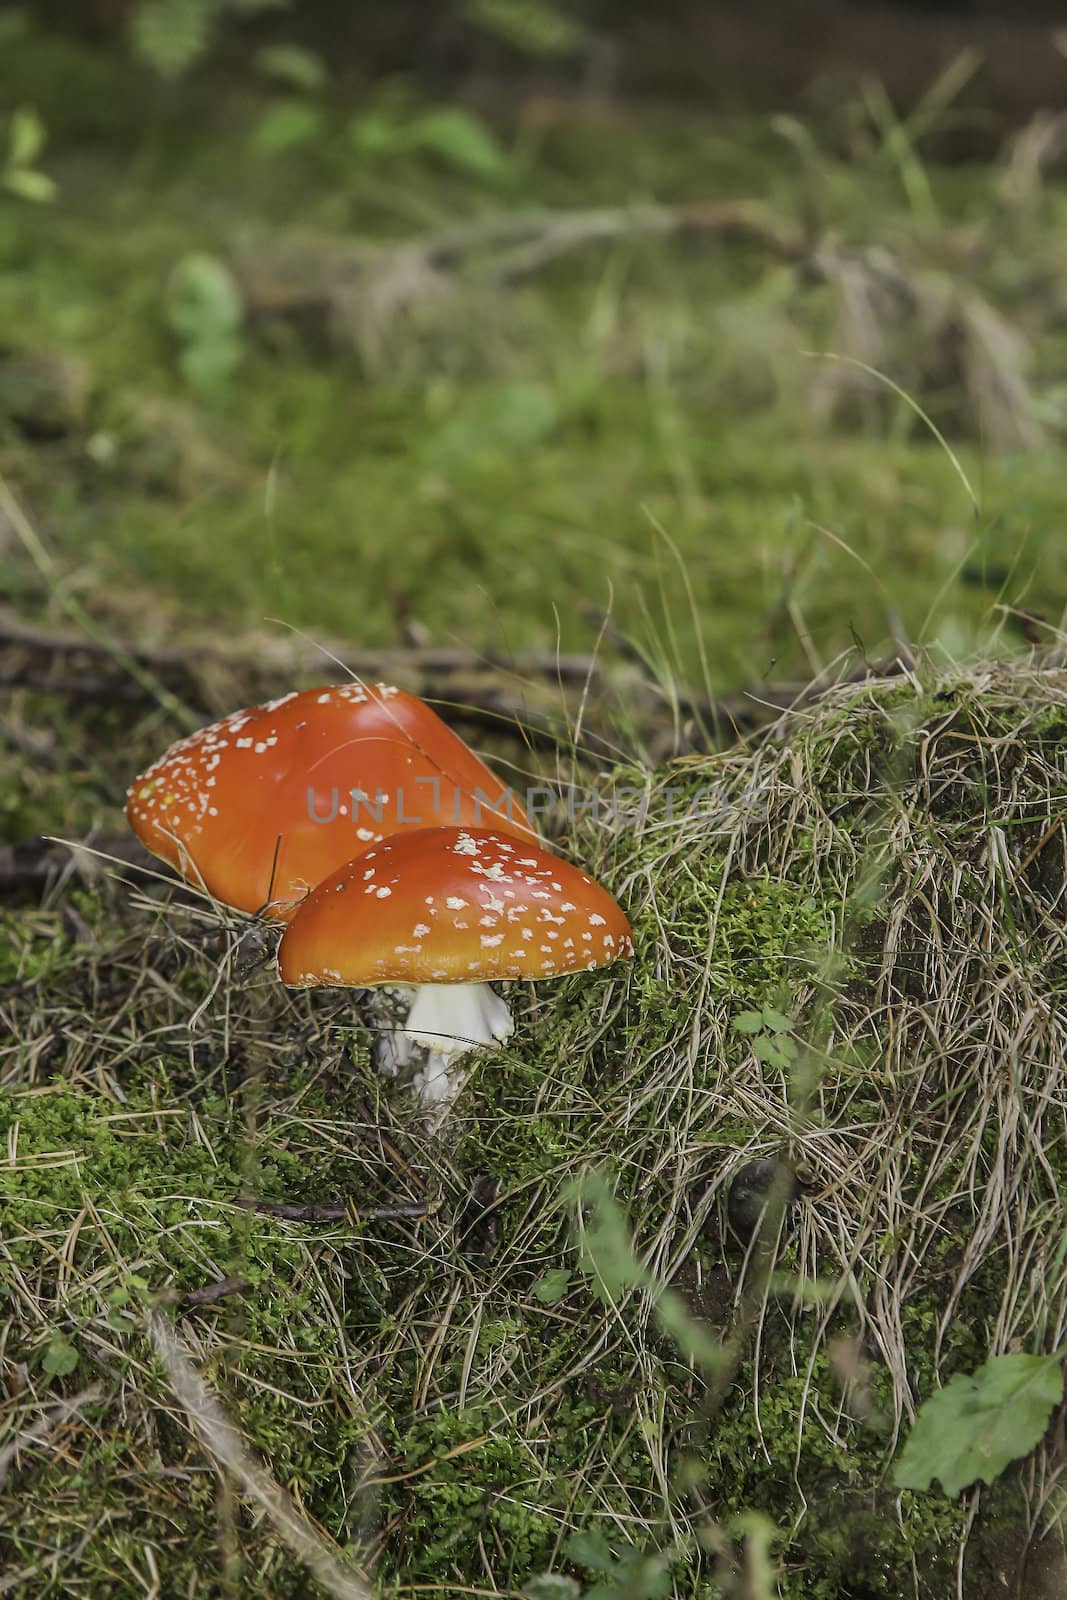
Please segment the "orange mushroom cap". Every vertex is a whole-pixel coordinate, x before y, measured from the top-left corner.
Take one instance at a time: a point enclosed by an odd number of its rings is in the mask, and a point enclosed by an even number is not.
[[[386,839],[321,882],[297,910],[283,936],[278,951],[279,975],[290,986],[413,984],[474,985],[503,979],[544,979],[604,965],[633,954],[631,926],[617,902],[586,873],[528,840],[485,828],[441,827],[421,829]]]
[[[364,849],[390,835],[441,823],[492,825],[508,835],[533,840],[538,835],[512,794],[422,700],[392,686],[349,684],[298,691],[266,704],[238,711],[178,742],[134,781],[127,794],[126,817],[146,847],[224,903],[247,912],[268,908],[284,920],[307,891]]]

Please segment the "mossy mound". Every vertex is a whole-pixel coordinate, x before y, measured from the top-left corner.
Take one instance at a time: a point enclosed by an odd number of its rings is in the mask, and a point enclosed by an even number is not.
[[[1062,1247],[1067,1148],[1063,1022],[1067,671],[1037,660],[843,687],[779,725],[757,746],[606,782],[564,846],[591,865],[634,913],[637,961],[513,996],[519,1026],[507,1052],[479,1061],[443,1138],[426,1136],[407,1102],[376,1078],[354,1001],[331,994],[287,996],[266,971],[238,976],[230,930],[188,895],[104,885],[77,893],[77,921],[48,910],[27,919],[1,991],[9,1022],[1,1285],[15,1455],[0,1456],[14,1595],[165,1596],[318,1594],[271,1524],[245,1510],[194,1433],[145,1337],[144,1305],[160,1295],[204,1375],[283,1487],[387,1594],[515,1593],[549,1570],[561,1597],[614,1574],[618,1595],[741,1595],[769,1530],[786,1600],[954,1597],[961,1552],[969,1597],[1005,1593],[999,1574],[1043,1592],[1022,1554],[1058,1465],[1055,1437],[982,1499],[896,1491],[886,1474],[918,1400],[992,1351],[1055,1349],[1067,1322],[1067,1270]],[[746,1250],[727,1226],[727,1193],[740,1167],[763,1155],[789,1160],[804,1182],[776,1243]],[[573,1186],[595,1167],[608,1173],[652,1286],[608,1294],[589,1267],[588,1214]],[[735,1352],[717,1385],[686,1359],[659,1310],[666,1285]]]

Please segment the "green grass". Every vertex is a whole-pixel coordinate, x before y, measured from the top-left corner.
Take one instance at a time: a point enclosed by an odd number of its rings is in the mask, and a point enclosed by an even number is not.
[[[129,626],[147,626],[153,605],[175,623],[257,628],[268,618],[368,645],[393,638],[399,597],[438,641],[584,648],[592,641],[586,608],[613,605],[617,623],[683,677],[698,675],[701,645],[717,686],[810,667],[856,645],[876,654],[889,638],[891,609],[914,639],[963,653],[997,624],[997,601],[1059,615],[1067,598],[1058,546],[1060,474],[1055,451],[1000,459],[963,439],[958,449],[982,501],[977,526],[948,461],[904,406],[851,403],[848,435],[833,438],[813,414],[812,394],[828,373],[807,352],[836,345],[834,291],[806,283],[753,247],[636,242],[580,252],[510,290],[482,291],[462,278],[450,299],[424,301],[391,328],[372,317],[382,343],[370,369],[357,352],[289,338],[273,350],[250,328],[239,369],[211,401],[185,388],[164,304],[172,267],[191,250],[272,260],[290,232],[340,241],[402,238],[510,209],[755,196],[787,221],[795,215],[794,157],[760,125],[723,127],[665,114],[516,135],[516,177],[500,191],[407,156],[360,163],[342,131],[350,108],[338,93],[328,135],[307,151],[268,157],[251,142],[264,91],[251,82],[223,99],[208,82],[151,96],[131,69],[45,43],[23,42],[0,79],[7,103],[36,100],[55,137],[45,163],[61,185],[53,207],[0,207],[0,345],[62,349],[87,360],[95,383],[84,424],[52,448],[31,450],[0,432],[0,465],[28,494],[58,558]],[[913,216],[884,161],[850,166],[826,154],[813,177],[826,236],[893,247],[918,270],[966,270],[952,228],[971,227],[995,174],[929,171],[941,231]],[[923,374],[923,341],[908,320],[887,334],[886,364],[936,414],[980,428],[978,400],[942,371]],[[1031,326],[1044,315],[995,232],[982,288],[1003,315]],[[1048,260],[1062,216],[1062,197],[1051,188],[1013,247]],[[1050,328],[1031,370],[1035,405],[1055,374],[1058,336]],[[700,614],[691,619],[679,560]],[[62,86],[85,69],[77,96]]]

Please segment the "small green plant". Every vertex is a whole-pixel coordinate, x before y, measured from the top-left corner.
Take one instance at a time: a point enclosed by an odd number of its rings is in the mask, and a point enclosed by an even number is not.
[[[142,0],[133,13],[131,31],[134,46],[143,59],[164,79],[178,79],[208,53],[222,23],[229,18],[238,18],[287,8],[289,0]]]
[[[532,1293],[541,1304],[552,1304],[565,1297],[570,1287],[573,1275],[569,1268],[554,1268],[545,1273],[533,1284]]]
[[[352,148],[361,159],[375,161],[413,154],[425,156],[463,176],[489,183],[499,183],[514,177],[514,161],[482,118],[460,106],[420,106],[413,102],[401,86],[392,85],[352,119],[348,129]]]
[[[32,107],[22,107],[15,111],[10,119],[7,149],[0,171],[0,188],[17,197],[37,203],[45,203],[55,198],[56,188],[54,180],[37,168],[36,163],[46,141],[46,130],[40,117]]]
[[[634,1251],[626,1215],[615,1199],[604,1173],[594,1171],[573,1187],[580,1213],[578,1233],[579,1265],[595,1295],[610,1305],[629,1289],[645,1290],[651,1297],[654,1315],[662,1330],[672,1338],[687,1358],[709,1371],[720,1371],[727,1357],[722,1345],[702,1323],[691,1317],[680,1295],[658,1283]]]
[[[731,1025],[734,1032],[751,1037],[753,1052],[760,1061],[786,1072],[798,1055],[797,1047],[790,1035],[794,1027],[793,1019],[768,1004],[759,1010],[744,1011],[734,1018]]]
[[[207,398],[219,395],[240,363],[243,352],[241,333],[243,307],[240,292],[231,272],[222,261],[204,252],[192,252],[177,262],[168,284],[166,298],[166,319],[180,346],[179,364],[188,384]]]
[[[257,72],[281,92],[259,118],[252,132],[252,143],[265,153],[273,155],[303,147],[319,138],[324,130],[326,114],[321,98],[328,80],[327,70],[321,58],[313,52],[298,46],[282,44],[264,47],[252,59]]]
[[[41,1357],[41,1369],[50,1377],[66,1377],[75,1370],[79,1363],[79,1356],[76,1350],[62,1334],[56,1332]]]
[[[524,55],[534,58],[549,59],[571,54],[581,48],[586,36],[585,30],[566,5],[547,0],[464,0],[463,14],[474,26]]]
[[[532,1579],[524,1591],[527,1600],[665,1600],[672,1590],[668,1559],[661,1553],[646,1553],[636,1547],[610,1541],[599,1531],[589,1530],[573,1534],[564,1547],[565,1554],[574,1564],[604,1576],[584,1590],[575,1579],[560,1574],[546,1573]]]
[[[1043,1436],[1053,1409],[1063,1401],[1065,1349],[1046,1356],[1011,1354],[991,1358],[972,1374],[958,1374],[920,1406],[913,1428],[894,1465],[894,1480],[899,1488],[928,1490],[936,1477],[945,1493],[953,1498],[976,1480],[991,1484],[1010,1462],[1028,1454]]]

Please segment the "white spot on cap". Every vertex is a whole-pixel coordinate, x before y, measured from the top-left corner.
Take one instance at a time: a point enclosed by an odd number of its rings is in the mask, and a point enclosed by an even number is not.
[[[472,866],[472,871],[481,875],[492,881],[499,882],[505,879],[505,870],[499,862],[495,862],[488,866],[477,864]],[[474,854],[474,850],[466,853]]]

